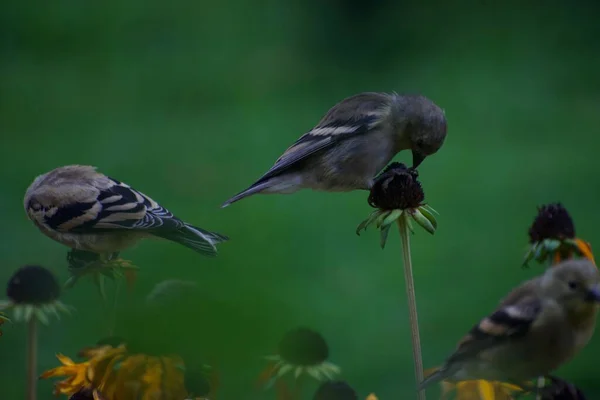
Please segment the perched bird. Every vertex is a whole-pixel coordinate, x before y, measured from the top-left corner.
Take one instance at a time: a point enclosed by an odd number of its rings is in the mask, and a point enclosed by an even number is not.
[[[589,260],[568,260],[547,269],[543,275],[525,282],[508,294],[493,313],[479,322],[460,342],[456,350],[437,371],[425,379],[419,386],[419,390],[442,380],[453,382],[468,380],[502,381],[522,386],[530,379],[548,374],[570,359],[587,344],[593,334],[600,297],[600,275],[597,268]]]
[[[97,172],[95,166],[71,165],[57,168],[36,178],[27,190],[24,199],[24,207],[29,217],[45,235],[75,250],[101,254],[113,254],[132,246],[140,239],[148,237],[158,237],[176,242],[207,256],[216,256],[216,244],[226,241],[228,237],[192,226],[175,217],[172,213],[144,194],[121,182]]]
[[[419,95],[407,95],[367,92],[347,98],[332,107],[314,128],[302,136],[277,160],[272,168],[250,187],[225,202],[222,207],[257,193],[272,193],[289,194],[305,188],[322,191],[339,192],[370,189],[375,176],[401,150],[412,149],[413,168],[418,167],[426,157],[438,151],[443,144],[446,136],[446,120],[443,110],[427,98]]]

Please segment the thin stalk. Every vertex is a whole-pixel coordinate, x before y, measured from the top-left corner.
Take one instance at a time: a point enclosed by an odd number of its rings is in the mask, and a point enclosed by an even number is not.
[[[36,374],[37,366],[37,322],[35,317],[31,317],[28,327],[28,349],[27,372],[27,400],[36,400],[37,396],[37,378]]]
[[[299,400],[301,400],[305,381],[304,376],[304,374],[302,374],[296,379],[295,380],[294,395],[294,399]]]
[[[422,355],[416,301],[410,247],[410,232],[407,219],[409,217],[407,213],[403,213],[397,222],[401,238],[406,290],[409,310],[409,319],[411,331],[411,336],[413,352],[414,369],[417,385],[421,383],[424,379]],[[424,391],[418,391],[418,400],[425,400],[426,398]]]
[[[109,336],[113,336],[116,325],[117,315],[118,309],[117,311],[118,301],[119,291],[120,287],[121,279],[119,276],[116,280],[114,298],[113,306],[111,316],[111,321],[109,325]]]

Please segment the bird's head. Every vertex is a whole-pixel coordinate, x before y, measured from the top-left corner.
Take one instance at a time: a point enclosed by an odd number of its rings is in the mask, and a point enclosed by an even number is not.
[[[545,294],[555,299],[566,307],[569,312],[578,312],[587,309],[600,303],[600,273],[595,265],[591,261],[584,259],[577,260],[568,260],[548,268],[542,279],[542,289]]]
[[[422,96],[414,96],[412,103],[412,117],[409,123],[409,130],[413,162],[412,168],[417,168],[425,158],[437,152],[442,146],[445,140],[447,132],[447,124],[444,111],[438,106],[430,100]]]

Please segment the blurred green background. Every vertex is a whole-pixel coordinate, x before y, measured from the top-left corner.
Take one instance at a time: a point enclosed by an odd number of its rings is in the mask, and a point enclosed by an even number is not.
[[[143,242],[122,255],[142,267],[134,293],[120,296],[117,335],[142,337],[165,347],[176,347],[192,358],[217,360],[222,375],[219,399],[272,399],[275,394],[258,391],[254,381],[265,364],[261,356],[273,353],[284,331],[302,324],[320,331],[330,343],[331,357],[362,398],[375,391],[381,400],[413,398],[414,388],[408,318],[398,234],[393,231],[384,252],[378,246],[378,233],[371,229],[358,238],[353,230],[370,212],[365,193],[330,194],[304,191],[292,196],[254,196],[221,211],[219,204],[256,180],[295,139],[315,125],[328,108],[343,98],[362,91],[421,92],[445,109],[450,133],[441,152],[425,161],[419,171],[428,202],[440,212],[438,232],[433,237],[420,230],[413,236],[413,258],[426,368],[439,364],[453,348],[457,340],[515,284],[542,271],[541,266],[524,271],[519,267],[527,242],[526,232],[539,204],[561,200],[575,219],[578,234],[595,245],[600,239],[594,228],[600,224],[597,201],[600,91],[599,6],[590,2],[436,2],[311,0],[210,2],[111,0],[100,2],[60,1],[3,2],[0,6],[0,171],[3,236],[0,245],[0,282],[6,282],[17,267],[31,262],[49,267],[63,281],[67,279],[66,248],[42,235],[24,215],[22,196],[34,177],[64,164],[90,164],[150,195],[185,220],[232,237],[211,260],[170,242]],[[78,307],[75,315],[40,329],[39,372],[57,365],[56,351],[69,355],[107,335],[111,323],[90,280],[85,280],[63,295],[64,302]],[[26,329],[22,324],[4,325],[0,345],[0,386],[3,400],[24,397]],[[158,281],[174,278],[198,282],[198,293],[155,319],[140,313],[144,297]],[[558,373],[583,388],[590,398],[600,397],[597,366],[600,338],[595,337],[583,352]],[[39,399],[51,399],[52,381],[39,383]],[[397,158],[409,162],[409,153]]]

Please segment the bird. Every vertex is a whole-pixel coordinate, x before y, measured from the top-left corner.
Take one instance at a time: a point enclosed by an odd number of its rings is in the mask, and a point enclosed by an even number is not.
[[[142,238],[157,237],[175,242],[206,256],[217,256],[216,245],[228,240],[227,236],[205,230],[189,224],[174,216],[171,212],[143,193],[122,182],[98,172],[97,167],[86,165],[67,165],[52,170],[35,178],[26,191],[24,198],[25,211],[40,231],[52,239],[82,254],[100,255],[106,259],[111,259],[121,251],[134,245]]]
[[[570,259],[547,269],[545,273],[519,285],[502,300],[496,310],[476,324],[459,343],[454,353],[448,357],[444,364],[419,384],[419,391],[443,379],[452,383],[468,380],[502,381],[524,387],[529,379],[547,375],[569,360],[585,346],[593,335],[600,296],[600,275],[594,263],[584,259]]]
[[[354,190],[369,190],[373,184],[374,177],[402,150],[411,149],[413,160],[412,168],[417,168],[425,158],[437,152],[442,146],[446,138],[447,126],[445,112],[429,99],[421,95],[400,95],[396,93],[365,92],[346,98],[335,105],[325,114],[315,127],[303,135],[284,152],[267,172],[247,189],[237,194],[222,204],[222,208],[254,194],[290,194],[302,189],[335,192],[346,192]]]

